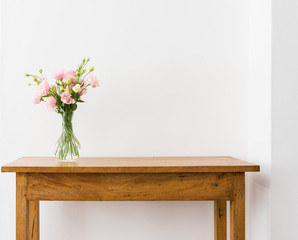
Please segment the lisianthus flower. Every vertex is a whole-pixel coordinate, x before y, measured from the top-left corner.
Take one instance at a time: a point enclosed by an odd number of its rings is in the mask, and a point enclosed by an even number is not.
[[[80,93],[80,98],[79,98],[81,101],[81,96],[85,95],[86,93],[87,95],[87,89],[86,88],[88,84],[86,80],[80,79],[80,81],[81,89],[82,89]]]
[[[46,98],[46,105],[49,111],[54,111],[56,107],[57,102],[55,98],[53,96],[49,96],[51,97]]]
[[[70,70],[66,72],[65,73],[66,76],[70,76],[75,77],[76,75],[76,70]]]
[[[86,80],[80,79],[79,78],[79,82],[82,88],[88,87],[87,86],[88,84]]]
[[[38,89],[37,89],[41,96],[48,94],[50,88],[49,84],[46,79],[43,79],[38,86]]]
[[[83,82],[87,82],[81,78],[80,79],[79,77],[78,82],[82,85]]]
[[[71,82],[71,83],[75,83],[76,79],[76,70],[70,70],[64,73],[63,82],[64,80],[64,82],[68,80],[69,78]]]
[[[69,85],[69,89],[72,90],[74,86],[74,83],[72,83]]]
[[[55,92],[56,92],[57,88],[56,84],[50,84],[49,86],[52,91]]]
[[[46,79],[43,79],[39,84],[33,100],[33,103],[38,104],[40,103],[42,96],[47,95],[49,91],[50,87]]]
[[[99,86],[99,83],[97,79],[94,75],[90,75],[87,80],[87,83],[90,84],[91,87],[94,88]]]
[[[83,95],[87,94],[87,89],[83,89],[80,93],[79,100],[83,100],[81,99]]]
[[[81,84],[77,84],[71,89],[76,93],[83,91],[82,90],[82,89],[80,85]]]
[[[60,95],[61,97],[61,101],[66,104],[74,104],[75,102],[76,101],[72,98],[70,93],[64,92]]]
[[[63,79],[64,79],[65,74],[64,71],[65,70],[62,70],[58,71],[56,74],[55,72],[54,78],[55,80],[60,81]]]
[[[33,99],[33,103],[35,104],[39,104],[41,101],[41,95],[40,97],[39,93],[36,92]]]

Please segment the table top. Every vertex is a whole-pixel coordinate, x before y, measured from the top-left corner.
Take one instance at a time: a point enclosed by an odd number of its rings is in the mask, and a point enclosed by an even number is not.
[[[148,173],[195,172],[255,172],[260,171],[260,166],[231,157],[223,156],[219,156],[213,157],[209,156],[207,157],[82,157],[73,163],[63,163],[54,157],[22,157],[1,167],[2,172],[26,172],[49,173]]]

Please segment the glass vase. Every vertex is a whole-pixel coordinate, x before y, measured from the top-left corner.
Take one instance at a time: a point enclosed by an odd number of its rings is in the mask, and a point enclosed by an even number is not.
[[[62,133],[56,144],[56,150],[55,154],[58,159],[62,162],[75,162],[79,155],[80,144],[78,140],[75,136],[73,130],[72,123],[73,111],[66,111],[61,114],[62,116]]]

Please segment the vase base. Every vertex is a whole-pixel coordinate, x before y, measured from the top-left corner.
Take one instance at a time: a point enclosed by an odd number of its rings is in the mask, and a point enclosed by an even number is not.
[[[63,163],[68,163],[75,162],[78,160],[76,159],[71,159],[63,160],[59,159],[59,161]]]

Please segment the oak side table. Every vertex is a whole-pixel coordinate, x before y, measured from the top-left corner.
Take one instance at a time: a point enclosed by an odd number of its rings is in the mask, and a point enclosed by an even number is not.
[[[256,172],[260,170],[259,166],[231,157],[112,157],[80,158],[76,163],[62,163],[53,157],[23,157],[2,167],[2,172],[16,172],[16,240],[39,240],[39,201],[45,200],[60,201],[191,201],[210,200],[214,201],[214,232],[215,240],[227,240],[226,223],[226,201],[230,201],[230,240],[245,240],[245,172]]]

